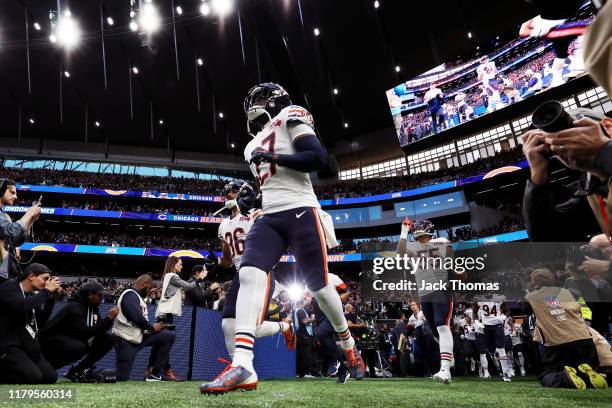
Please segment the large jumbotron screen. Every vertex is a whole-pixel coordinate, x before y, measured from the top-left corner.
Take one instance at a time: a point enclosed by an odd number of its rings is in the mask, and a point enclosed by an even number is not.
[[[562,84],[585,73],[582,57],[582,34],[594,17],[594,10],[588,1],[574,17],[555,26],[544,36],[533,36],[539,24],[537,18],[525,22],[512,40],[500,42],[497,38],[491,40],[496,49],[486,54],[474,54],[471,58],[438,66],[387,91],[387,96],[399,142],[402,147],[500,109]]]

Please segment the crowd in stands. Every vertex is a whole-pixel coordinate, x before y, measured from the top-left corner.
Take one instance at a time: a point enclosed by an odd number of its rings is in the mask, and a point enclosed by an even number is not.
[[[506,233],[518,231],[525,229],[524,221],[521,216],[515,215],[517,216],[507,216],[496,226],[475,231],[469,226],[460,227],[453,230],[448,228],[447,232],[449,239],[454,242],[459,241],[464,241],[486,237]]]
[[[132,203],[109,201],[103,200],[97,201],[86,201],[88,202],[62,200],[61,203],[57,203],[59,208],[111,211],[143,213],[153,213],[157,214],[164,213],[184,215],[212,216],[214,210],[209,208],[195,207],[174,206],[164,205],[166,203],[157,201],[150,203]],[[53,203],[45,202],[45,206],[54,207]],[[219,203],[219,208],[223,205]]]
[[[103,189],[171,192],[218,196],[227,182],[226,180],[204,180],[180,178],[144,176],[121,174],[95,173],[41,169],[1,168],[3,177],[13,179],[19,184],[44,185],[53,185],[71,187],[93,187]],[[481,173],[505,165],[516,163],[524,158],[520,146],[506,151],[500,152],[494,156],[477,160],[471,163],[456,167],[398,177],[391,177],[352,181],[345,181],[330,185],[315,186],[315,192],[320,199],[331,199],[341,197],[358,197],[399,191]],[[56,203],[65,208],[80,208],[138,212],[139,207],[144,212],[166,212],[186,215],[191,209],[167,205],[163,202],[152,204],[138,204],[132,205],[125,203],[102,202],[91,199],[84,204],[68,200]],[[201,210],[196,215],[209,215],[209,210]],[[50,206],[52,198],[47,198],[43,205]]]
[[[227,182],[226,180],[204,180],[181,177],[146,176],[131,174],[99,173],[69,170],[31,169],[21,168],[2,168],[3,177],[11,179],[20,184],[45,185],[85,188],[93,188],[119,190],[152,191],[193,194],[214,196],[218,195]]]
[[[193,236],[186,237],[177,233],[173,235],[142,233],[144,232],[120,233],[108,233],[81,231],[77,232],[59,232],[42,230],[35,235],[35,242],[46,243],[92,245],[120,247],[156,248],[173,249],[187,249],[209,251],[220,251],[220,241],[216,238],[209,238]]]

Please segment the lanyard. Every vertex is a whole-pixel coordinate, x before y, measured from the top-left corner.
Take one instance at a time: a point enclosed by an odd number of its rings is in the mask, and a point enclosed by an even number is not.
[[[598,198],[602,217],[603,221],[604,227],[605,232],[609,240],[611,239],[609,224],[609,220],[608,215],[606,209],[606,205],[604,201],[604,198],[600,195],[598,195]]]
[[[38,327],[37,325],[35,308],[32,308],[32,317],[30,323],[28,323],[29,326],[33,328],[36,333],[38,331]],[[24,291],[21,285],[21,283],[19,283],[19,285],[25,300],[26,298],[26,296]]]

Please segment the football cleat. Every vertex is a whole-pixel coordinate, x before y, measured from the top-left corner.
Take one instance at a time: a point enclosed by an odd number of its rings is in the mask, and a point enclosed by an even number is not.
[[[335,376],[338,372],[338,369],[340,365],[340,363],[341,362],[337,361],[334,364],[333,362],[328,366],[327,377],[331,377]]]
[[[588,376],[590,382],[594,389],[607,389],[608,385],[605,377],[594,370],[590,365],[585,363],[578,366],[578,370],[582,373]]]
[[[433,375],[433,380],[439,382],[449,385],[451,382],[451,373],[446,370],[442,370],[437,373]]]
[[[251,391],[257,389],[257,378],[255,374],[240,366],[236,366],[228,365],[212,382],[201,384],[199,388],[202,394],[214,395],[218,395],[240,390],[245,391]]]
[[[572,388],[583,389],[587,389],[586,384],[583,379],[578,376],[577,371],[573,367],[565,366],[563,374],[565,380],[567,384],[572,386]]]
[[[353,349],[348,350],[344,350],[347,358],[347,367],[349,371],[351,377],[358,381],[363,379],[365,375],[365,370],[366,370],[364,362],[359,351],[354,345]]]
[[[337,383],[339,384],[343,384],[347,383],[350,377],[350,375],[349,371],[345,368],[344,368],[339,371],[338,376]]]
[[[484,372],[481,378],[486,379],[490,379],[491,377],[490,373],[487,371],[485,372]]]
[[[511,377],[508,375],[503,375],[502,378],[503,381],[506,382],[511,382]]]

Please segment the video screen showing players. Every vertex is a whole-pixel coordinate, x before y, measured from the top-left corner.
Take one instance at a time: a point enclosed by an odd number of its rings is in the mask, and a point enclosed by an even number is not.
[[[594,10],[591,3],[587,1],[573,18],[565,20],[543,20],[538,16],[524,23],[512,41],[499,42],[499,37],[492,41],[497,45],[494,51],[483,55],[476,55],[471,59],[440,65],[387,91],[387,96],[399,142],[402,147],[422,139],[436,134],[523,100],[586,74],[582,53],[582,36],[594,17]]]

